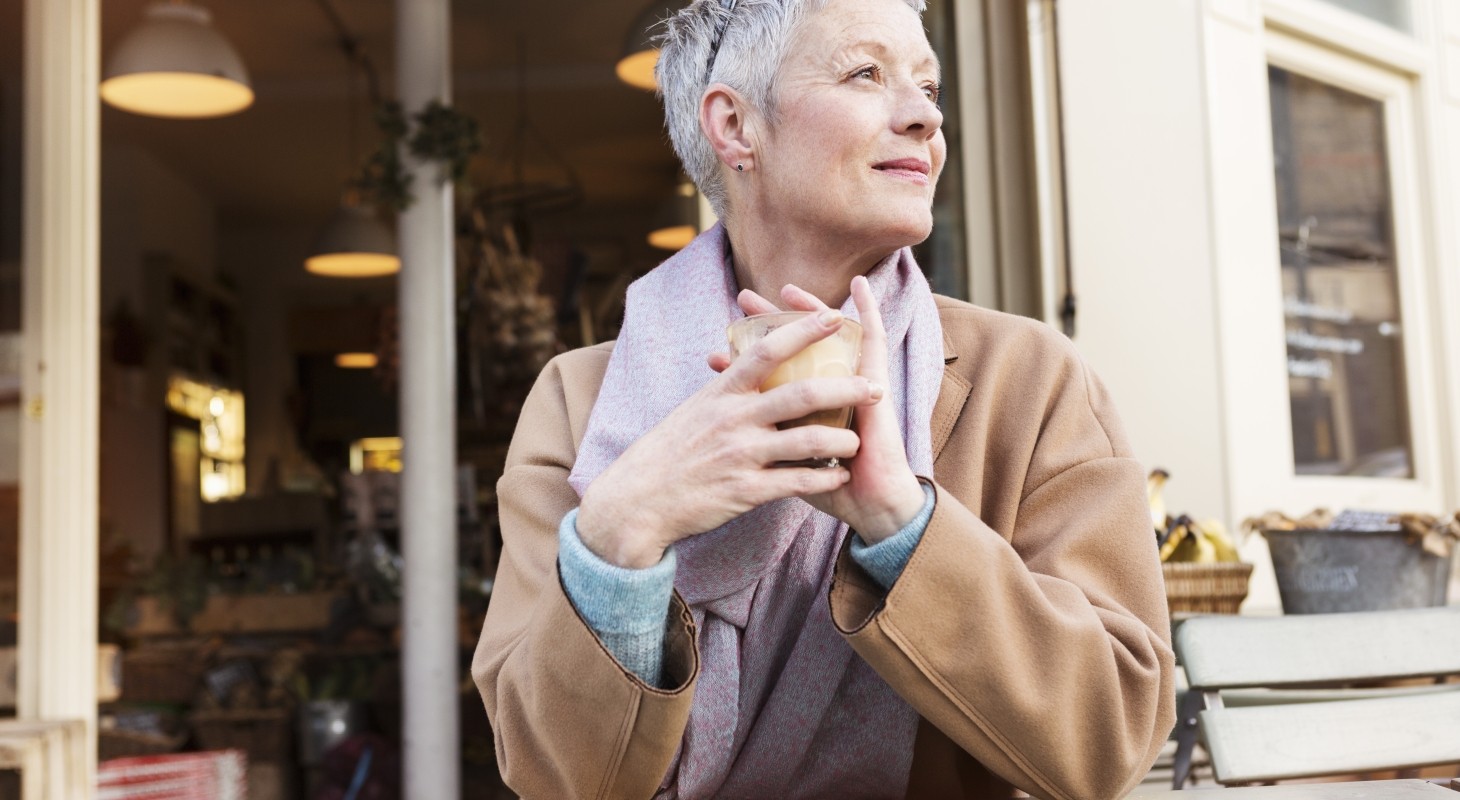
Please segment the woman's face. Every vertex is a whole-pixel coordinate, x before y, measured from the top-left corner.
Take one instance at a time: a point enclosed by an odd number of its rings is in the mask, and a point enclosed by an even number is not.
[[[776,121],[761,133],[756,168],[761,171],[758,191],[767,219],[788,220],[874,248],[894,249],[924,241],[932,230],[931,202],[946,155],[946,143],[941,129],[942,115],[937,105],[941,72],[917,14],[902,0],[830,0],[823,10],[803,20],[792,41],[776,86]]]

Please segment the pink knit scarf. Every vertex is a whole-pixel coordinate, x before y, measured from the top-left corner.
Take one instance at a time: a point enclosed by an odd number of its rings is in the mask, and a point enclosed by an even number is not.
[[[848,527],[795,497],[761,506],[721,527],[678,543],[675,585],[688,604],[697,625],[701,668],[687,729],[658,797],[685,800],[718,797],[901,797],[905,790],[919,716],[849,646],[832,625],[827,598],[832,568]],[[737,289],[724,230],[718,225],[629,288],[624,321],[569,481],[579,494],[630,445],[715,376],[705,363],[707,353],[726,350],[725,327],[743,315],[735,301]],[[908,249],[892,254],[868,274],[889,335],[890,398],[898,411],[909,462],[916,474],[932,474],[930,419],[943,371],[942,329],[932,293]],[[855,319],[855,307],[849,299],[841,311]]]

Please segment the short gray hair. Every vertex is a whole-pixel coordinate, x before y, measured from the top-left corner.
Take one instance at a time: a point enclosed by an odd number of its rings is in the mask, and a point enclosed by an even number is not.
[[[665,127],[683,167],[718,215],[725,216],[726,195],[717,156],[699,125],[700,100],[711,82],[721,82],[741,93],[767,120],[775,121],[775,83],[796,25],[807,14],[820,10],[828,0],[697,0],[662,22],[662,32],[655,38],[661,50],[655,73],[665,111]],[[905,0],[921,16],[927,0]]]

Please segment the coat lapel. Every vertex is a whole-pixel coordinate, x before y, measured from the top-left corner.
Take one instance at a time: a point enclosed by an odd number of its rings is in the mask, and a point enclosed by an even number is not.
[[[950,368],[957,361],[958,356],[949,337],[943,332],[945,369],[930,423],[933,454],[935,464],[950,436],[971,391],[971,383]]]

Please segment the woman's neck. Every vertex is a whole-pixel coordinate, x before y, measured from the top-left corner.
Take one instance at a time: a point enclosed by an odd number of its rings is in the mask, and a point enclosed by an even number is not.
[[[750,289],[776,305],[785,307],[779,293],[785,284],[793,284],[812,294],[832,308],[840,308],[849,297],[852,277],[866,274],[892,252],[844,241],[830,241],[823,237],[808,236],[786,230],[781,226],[766,224],[749,226],[730,222],[726,228],[732,252],[735,277],[740,289]]]

